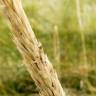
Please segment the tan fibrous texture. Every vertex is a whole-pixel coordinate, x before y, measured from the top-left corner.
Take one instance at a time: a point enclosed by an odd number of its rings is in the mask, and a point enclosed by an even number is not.
[[[22,7],[21,1],[19,0],[0,0],[1,5],[3,6],[3,10],[10,22],[12,27],[12,32],[15,44],[17,45],[17,47],[19,50],[24,59],[25,63],[25,65],[27,68],[32,77],[36,84],[40,92],[39,95],[42,96],[65,96],[65,94],[58,79],[57,75],[55,71],[52,66],[52,65],[48,59],[46,53],[45,55],[41,44],[41,43],[37,41],[36,37],[35,36],[34,32],[33,32],[28,20],[24,11]]]

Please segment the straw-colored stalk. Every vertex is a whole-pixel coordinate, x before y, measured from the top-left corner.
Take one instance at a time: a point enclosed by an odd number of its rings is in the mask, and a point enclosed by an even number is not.
[[[54,28],[53,33],[53,49],[54,59],[56,64],[55,65],[57,69],[57,73],[59,74],[59,79],[61,76],[61,70],[60,57],[61,53],[60,55],[60,42],[59,33],[58,26],[56,25],[52,28]]]
[[[54,26],[53,39],[53,48],[54,54],[54,58],[58,65],[60,62],[60,41],[59,37],[58,26],[56,25]]]
[[[38,94],[41,96],[65,96],[65,94],[58,79],[57,75],[55,71],[46,54],[45,55],[41,44],[41,43],[37,41],[37,40],[33,31],[31,27],[24,11],[22,7],[21,1],[19,0],[0,0],[1,5],[2,3],[4,13],[5,13],[11,24],[13,32],[12,30],[12,32],[14,39],[14,41],[16,45],[24,59],[25,63],[26,66],[29,72],[36,84],[38,88],[40,93]]]
[[[81,36],[81,41],[82,45],[83,57],[82,55],[83,59],[83,64],[84,62],[83,66],[81,65],[80,67],[79,65],[80,73],[83,77],[81,81],[80,80],[80,84],[81,90],[84,86],[84,82],[85,80],[83,79],[87,79],[88,75],[89,65],[88,67],[87,53],[86,48],[86,44],[85,40],[86,42],[84,32],[83,23],[81,11],[80,0],[76,0],[76,9],[77,19],[79,27],[79,31]]]

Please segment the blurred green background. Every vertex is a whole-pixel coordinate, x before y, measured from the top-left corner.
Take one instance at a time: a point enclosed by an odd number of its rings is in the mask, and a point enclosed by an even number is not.
[[[96,0],[79,0],[80,6],[81,19],[82,23],[82,27],[79,26],[76,3],[76,0],[22,0],[23,6],[27,15],[38,40],[43,44],[43,47],[53,65],[57,71],[60,80],[62,85],[65,89],[66,93],[67,93],[71,96],[96,96]],[[12,41],[11,34],[10,30],[8,26],[9,24],[4,16],[2,12],[2,10],[0,10],[0,96],[34,96],[38,94],[38,90],[35,85],[28,72],[23,64],[23,60],[16,47],[13,43]],[[82,41],[81,34],[85,37],[85,41],[83,43]],[[87,60],[86,65],[84,60],[84,56],[88,59]],[[85,47],[86,52],[85,56],[83,52]],[[83,49],[83,44],[85,45]]]

